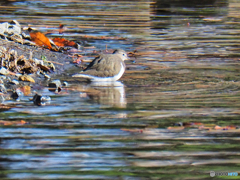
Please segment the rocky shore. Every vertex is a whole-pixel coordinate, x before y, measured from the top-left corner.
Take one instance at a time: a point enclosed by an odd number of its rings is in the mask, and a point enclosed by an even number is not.
[[[27,87],[32,90],[40,86],[48,86],[52,81],[54,84],[54,77],[64,73],[65,70],[75,67],[72,62],[73,58],[66,53],[62,52],[55,52],[41,47],[30,45],[22,44],[6,39],[0,39],[0,56],[1,60],[0,75],[0,103],[7,99],[17,99],[20,94],[26,92],[22,92]],[[59,85],[59,83],[56,83],[56,89]],[[53,88],[55,86],[52,84]]]

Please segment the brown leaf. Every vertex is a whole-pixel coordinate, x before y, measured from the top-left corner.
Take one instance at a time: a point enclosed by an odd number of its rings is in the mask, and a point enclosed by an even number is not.
[[[169,127],[166,129],[171,130],[182,130],[186,127],[180,126],[182,127]]]
[[[23,120],[17,121],[8,121],[0,120],[0,124],[5,125],[23,125],[27,123]]]
[[[35,83],[35,80],[31,77],[27,75],[23,75],[19,77],[19,80],[24,81],[26,81],[30,82]]]
[[[55,44],[56,45],[60,47],[64,47],[69,46],[77,48],[78,46],[75,42],[67,40],[67,39],[56,37],[57,38],[53,38],[52,40]]]
[[[20,88],[20,91],[24,93],[25,96],[29,95],[31,92],[31,87],[29,86],[24,86]]]
[[[48,72],[51,72],[50,68],[49,68],[46,66],[40,64],[36,65],[41,68],[41,70]]]
[[[36,44],[40,46],[44,46],[49,49],[53,48],[52,47],[49,40],[43,33],[39,32],[30,32],[31,41],[35,42]]]
[[[238,128],[235,126],[226,126],[222,127],[217,125],[213,128],[216,130],[233,130]]]

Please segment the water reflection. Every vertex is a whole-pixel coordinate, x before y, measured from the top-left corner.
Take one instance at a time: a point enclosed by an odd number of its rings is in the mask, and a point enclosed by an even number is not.
[[[189,7],[194,8],[199,8],[216,7],[226,7],[228,4],[228,0],[204,0],[200,1],[192,0],[183,0],[179,1],[173,0],[155,0],[155,3],[153,5],[154,8],[159,10],[165,8],[185,8]],[[159,12],[163,13],[167,11],[159,11]],[[175,12],[171,12],[172,15]]]
[[[89,90],[90,90],[87,94],[90,98],[92,100],[100,104],[107,105],[112,106],[110,107],[126,108],[127,103],[126,99],[125,92],[124,84],[118,81],[114,82],[92,82],[89,86]]]

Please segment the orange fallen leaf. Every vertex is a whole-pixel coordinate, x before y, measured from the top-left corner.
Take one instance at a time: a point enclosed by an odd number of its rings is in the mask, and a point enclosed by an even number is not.
[[[41,46],[45,46],[46,48],[51,49],[52,47],[50,41],[43,33],[39,32],[30,32],[31,41],[35,42],[37,45]]]
[[[186,128],[182,126],[178,127],[169,127],[166,129],[171,130],[182,130]]]
[[[31,87],[29,86],[22,86],[24,87],[20,87],[20,91],[24,93],[25,96],[29,95],[31,92]]]
[[[237,127],[235,126],[226,126],[222,127],[217,125],[214,127],[214,129],[219,130],[230,130],[237,129]]]
[[[19,75],[19,80],[24,81],[35,83],[35,81],[31,76],[27,75],[21,75],[20,77]]]
[[[197,126],[199,126],[197,127],[201,126],[205,124],[198,122],[192,122],[188,123],[183,123],[183,126],[186,127],[191,127],[189,128],[193,127],[193,128]]]
[[[0,104],[0,110],[2,111],[6,110],[11,109],[11,107],[6,105]],[[5,95],[3,94],[1,93],[1,95]]]
[[[67,39],[56,37],[57,38],[53,38],[52,40],[55,44],[56,45],[60,47],[64,47],[69,46],[77,48],[78,46],[75,42],[67,40]]]
[[[23,125],[27,123],[28,122],[23,121],[25,120],[15,121],[8,121],[0,120],[0,124],[5,125]]]

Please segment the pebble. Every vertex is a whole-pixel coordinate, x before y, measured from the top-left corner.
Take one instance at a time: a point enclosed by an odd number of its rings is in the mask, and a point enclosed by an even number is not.
[[[35,105],[42,106],[46,104],[46,102],[50,102],[51,100],[52,99],[48,96],[43,96],[40,94],[35,94],[32,100],[33,100],[33,102]]]
[[[60,92],[61,90],[61,81],[59,80],[54,80],[50,82],[48,86],[49,86],[49,91],[56,91]]]
[[[51,79],[51,76],[46,74],[44,74],[44,77],[47,79]]]
[[[0,70],[0,74],[4,75],[8,75],[9,73],[9,72],[5,67],[1,67]]]
[[[7,93],[7,91],[4,85],[5,84],[0,84],[0,92],[3,93]]]
[[[0,95],[0,103],[2,103],[6,100],[5,99],[3,95]]]
[[[64,81],[63,84],[64,87],[68,87],[69,86],[68,82]]]
[[[16,100],[20,101],[20,99],[24,96],[23,92],[19,91],[21,90],[17,90],[15,91],[11,94],[11,98],[15,99]]]
[[[14,79],[14,80],[11,81],[12,84],[19,85],[19,81],[18,81]]]

